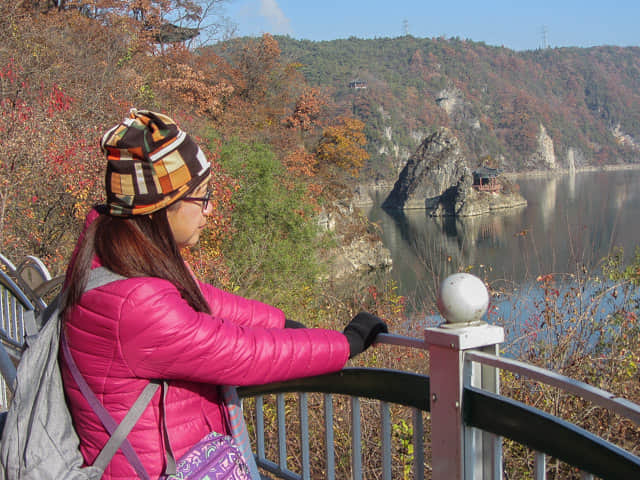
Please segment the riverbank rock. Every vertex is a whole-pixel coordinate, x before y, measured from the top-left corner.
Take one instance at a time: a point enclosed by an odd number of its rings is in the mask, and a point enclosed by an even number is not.
[[[484,192],[470,188],[465,190],[461,189],[457,189],[451,201],[443,201],[433,210],[429,212],[429,216],[441,216],[452,215],[462,217],[468,217],[487,214],[500,210],[524,206],[527,206],[527,201],[517,191],[507,192]]]
[[[328,250],[323,259],[329,267],[329,274],[334,279],[345,278],[356,274],[392,268],[392,258],[389,249],[384,246],[377,226],[371,224],[365,216],[349,201],[343,201],[334,203],[324,208],[319,217],[319,225],[324,229],[333,233],[336,242],[336,246]]]
[[[333,278],[343,278],[358,273],[365,273],[377,270],[385,270],[392,267],[392,260],[390,252],[380,241],[371,242],[368,238],[356,239],[334,251],[334,255],[332,261],[332,270]]]
[[[383,199],[388,195],[394,185],[380,180],[376,180],[374,181],[357,183],[354,188],[352,202],[354,207],[361,208],[365,208],[375,206],[379,206]]]
[[[498,178],[499,188],[493,191],[480,191],[474,188],[473,172],[469,166],[468,161],[458,140],[449,129],[442,127],[426,139],[409,159],[390,193],[382,205],[383,209],[390,211],[413,209],[426,209],[431,216],[473,216],[489,213],[496,210],[526,205],[526,201],[518,191],[517,186],[503,178]]]

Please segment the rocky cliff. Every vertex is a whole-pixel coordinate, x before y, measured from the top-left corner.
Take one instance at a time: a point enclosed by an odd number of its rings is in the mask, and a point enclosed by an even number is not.
[[[383,203],[382,208],[389,210],[418,209],[431,209],[436,208],[442,195],[453,186],[462,178],[466,165],[466,161],[457,138],[446,127],[442,127],[426,138],[407,162],[387,199]]]
[[[442,127],[425,139],[416,151],[409,159],[390,193],[382,205],[385,210],[427,209],[432,216],[452,215],[461,216],[471,216],[489,213],[494,210],[526,205],[526,201],[518,192],[516,187],[503,179],[499,180],[500,192],[479,191],[473,188],[473,174],[463,148],[458,140],[449,129]]]
[[[322,259],[328,265],[331,277],[335,279],[350,277],[356,274],[392,268],[392,262],[391,252],[383,244],[376,226],[370,223],[354,206],[351,201],[337,201],[325,206],[318,219],[319,225],[322,229],[333,233],[337,245],[326,252],[326,257]]]

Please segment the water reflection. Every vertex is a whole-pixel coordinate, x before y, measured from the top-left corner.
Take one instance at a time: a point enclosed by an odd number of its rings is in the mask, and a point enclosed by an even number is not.
[[[548,230],[552,225],[553,218],[556,210],[557,189],[558,179],[556,178],[550,178],[545,184],[541,186],[539,195],[540,199],[540,212],[542,221],[541,222],[545,230]]]
[[[570,201],[574,201],[576,196],[576,174],[575,170],[574,170],[569,173],[568,177],[568,197]]]
[[[578,268],[591,270],[616,246],[622,246],[627,254],[631,254],[640,238],[640,170],[612,172],[590,172],[561,175],[551,178],[525,178],[517,181],[528,206],[476,217],[458,218],[451,217],[431,218],[423,210],[415,210],[392,216],[377,207],[370,209],[369,218],[382,227],[384,244],[390,249],[394,262],[392,274],[402,295],[430,300],[441,280],[451,273],[467,269],[485,278],[498,288],[518,287],[542,274],[574,272]]]

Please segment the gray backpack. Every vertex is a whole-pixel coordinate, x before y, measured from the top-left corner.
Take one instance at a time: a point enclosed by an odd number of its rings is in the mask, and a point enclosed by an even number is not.
[[[72,419],[66,403],[58,358],[60,339],[59,296],[38,317],[42,328],[36,334],[27,336],[26,347],[18,365],[13,398],[6,419],[0,443],[0,480],[87,480],[100,479],[107,466],[120,447],[141,478],[148,478],[146,471],[138,471],[142,466],[126,437],[159,386],[153,383],[148,384],[121,424],[117,425],[100,403],[99,407],[108,416],[106,420],[96,411],[112,436],[92,465],[83,467],[83,458],[79,449],[79,438],[73,426]],[[93,269],[85,291],[124,278],[104,268]],[[90,403],[96,409],[91,399],[87,398]],[[69,368],[74,372],[75,365]]]

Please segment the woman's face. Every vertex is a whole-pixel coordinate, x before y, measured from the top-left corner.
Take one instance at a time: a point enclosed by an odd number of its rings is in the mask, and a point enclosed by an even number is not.
[[[212,202],[208,202],[206,209],[202,209],[203,203],[201,200],[179,200],[167,208],[167,218],[175,240],[179,248],[189,247],[195,245],[198,241],[202,230],[206,225],[206,217],[210,215],[212,211]],[[199,185],[188,197],[206,197],[210,177],[209,177]]]

